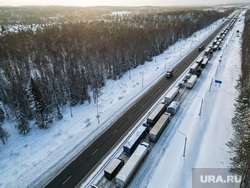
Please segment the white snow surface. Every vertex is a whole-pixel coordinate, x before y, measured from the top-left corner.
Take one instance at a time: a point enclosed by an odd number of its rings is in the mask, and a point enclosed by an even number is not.
[[[188,188],[192,187],[192,168],[230,168],[230,157],[232,157],[226,144],[233,136],[233,128],[231,122],[234,112],[234,104],[237,93],[235,88],[240,71],[241,61],[241,35],[237,37],[236,30],[243,31],[244,27],[244,18],[242,22],[237,21],[233,29],[228,34],[222,43],[222,51],[217,51],[209,62],[207,66],[202,73],[194,87],[190,91],[177,113],[172,120],[168,127],[164,132],[134,178],[129,187],[146,187],[151,188],[156,187],[173,188]],[[187,145],[184,158],[184,149],[185,137],[187,137]],[[215,84],[215,80],[219,80],[223,82],[220,86]],[[202,99],[203,101],[201,115],[199,116],[201,104]],[[245,11],[241,14],[244,17]],[[222,62],[219,61],[222,55]]]
[[[221,24],[223,20],[220,20],[210,26],[196,33],[191,37],[185,40],[181,40],[167,50],[162,54],[154,58],[153,62],[148,62],[127,73],[118,81],[108,80],[106,84],[101,90],[98,107],[100,118],[100,124],[98,123],[97,114],[97,104],[86,104],[73,107],[73,117],[71,117],[69,106],[65,107],[64,114],[64,118],[55,122],[49,129],[43,130],[32,128],[31,132],[26,135],[20,135],[15,127],[15,122],[10,120],[6,121],[2,127],[11,133],[6,145],[0,144],[0,187],[8,188],[23,187],[34,187],[45,181],[55,171],[60,170],[62,166],[66,164],[77,154],[82,150],[97,136],[104,130],[128,108],[142,93],[146,91],[151,84],[155,82],[164,74],[166,70],[174,65],[202,41],[207,36]],[[228,166],[229,162],[225,144],[232,135],[231,120],[233,113],[233,105],[236,92],[234,88],[239,71],[240,61],[240,46],[239,37],[235,37],[234,31],[230,31],[232,37],[228,36],[224,40],[223,53],[223,62],[219,65],[217,77],[214,76],[218,62],[218,57],[211,59],[206,69],[199,80],[186,99],[173,119],[170,125],[158,141],[151,153],[155,152],[155,159],[149,156],[139,172],[131,183],[131,185],[136,184],[137,179],[145,178],[144,184],[139,185],[145,187],[154,187],[159,184],[159,178],[163,184],[172,187],[181,187],[190,183],[190,169],[195,166],[203,167],[208,166]],[[213,86],[211,92],[207,92],[212,77],[220,79],[223,83],[220,88]],[[185,159],[181,155],[183,144],[184,136],[177,131],[180,130],[188,136],[187,150]],[[202,116],[198,116],[201,97],[204,99],[204,107],[202,110]],[[243,21],[235,25],[241,32],[243,28]],[[146,167],[151,161],[155,166]],[[175,181],[175,180],[182,175],[182,181]],[[166,177],[163,182],[162,173]],[[148,172],[144,177],[145,169]]]

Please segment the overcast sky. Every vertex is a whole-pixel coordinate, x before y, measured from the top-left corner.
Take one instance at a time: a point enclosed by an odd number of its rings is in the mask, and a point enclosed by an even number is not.
[[[250,0],[119,0],[68,0],[0,0],[0,6],[9,6],[7,5],[13,6],[34,5],[54,5],[75,6],[94,6],[101,5],[122,6],[143,6],[147,5],[156,6],[180,5],[207,5],[211,4],[238,3],[249,3],[250,1]]]

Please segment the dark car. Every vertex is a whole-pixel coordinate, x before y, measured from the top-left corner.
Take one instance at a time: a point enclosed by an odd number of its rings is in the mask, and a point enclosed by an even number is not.
[[[199,46],[199,52],[203,51],[204,49],[204,45],[203,44]]]

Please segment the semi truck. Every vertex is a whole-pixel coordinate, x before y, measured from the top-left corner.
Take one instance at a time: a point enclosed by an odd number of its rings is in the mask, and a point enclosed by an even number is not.
[[[213,54],[213,49],[209,47],[209,48],[206,49],[204,53],[204,54],[208,59],[209,60],[210,60]]]
[[[154,142],[156,142],[159,138],[165,128],[170,120],[170,115],[168,113],[164,113],[153,127],[149,133],[149,139]]]
[[[170,104],[177,95],[179,92],[179,88],[177,87],[173,87],[166,95],[164,98],[164,102],[167,104]]]
[[[180,102],[178,101],[172,101],[170,105],[168,106],[167,111],[169,113],[172,115],[173,115],[178,111],[180,104]]]
[[[192,75],[191,77],[187,82],[186,87],[190,89],[193,87],[197,80],[197,75]]]
[[[160,103],[156,108],[149,116],[147,119],[147,123],[151,125],[152,126],[154,125],[166,109],[166,104],[164,103]]]
[[[145,137],[147,133],[147,127],[143,126],[140,126],[130,138],[123,147],[123,150],[126,155],[131,156],[133,152],[134,152],[136,148],[139,144],[144,137],[145,139]]]
[[[174,75],[173,74],[174,71],[172,67],[171,69],[167,70],[166,75],[167,78],[169,78]]]
[[[201,63],[201,67],[203,70],[206,66],[208,62],[208,58],[204,58],[203,62]]]
[[[206,49],[204,53],[205,57],[206,56],[210,53],[210,48],[209,47],[207,48]]]
[[[199,65],[198,63],[194,63],[190,68],[190,71],[188,71],[192,74],[194,74],[197,69],[198,69]]]
[[[200,65],[202,62],[204,58],[205,57],[201,56],[197,59],[196,63],[198,63]]]
[[[149,143],[145,142],[142,142],[137,148],[120,171],[115,178],[116,184],[118,187],[122,188],[126,187],[129,182],[132,178],[134,174],[143,160],[146,156],[148,152],[149,148]]]
[[[105,169],[104,171],[104,175],[107,179],[111,181],[117,174],[123,166],[124,165],[124,161],[123,160],[118,158],[114,158],[110,163]]]
[[[218,48],[218,45],[214,45],[213,48],[214,53]]]

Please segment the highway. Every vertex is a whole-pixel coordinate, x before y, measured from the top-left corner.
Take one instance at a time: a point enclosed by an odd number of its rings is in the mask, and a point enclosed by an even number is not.
[[[174,75],[170,78],[166,79],[166,76],[164,76],[156,83],[145,92],[143,96],[132,106],[104,132],[94,141],[73,161],[66,167],[53,179],[46,186],[47,188],[68,187],[72,188],[77,186],[84,178],[88,177],[95,168],[118,143],[121,138],[125,137],[129,130],[131,130],[135,124],[139,121],[141,117],[145,115],[152,106],[165,92],[176,80],[187,68],[197,57],[200,53],[196,47],[192,52],[187,55],[183,60],[178,63],[174,69]],[[224,22],[220,27],[204,40],[201,44],[205,44],[205,49],[211,41],[215,38],[230,20]]]

